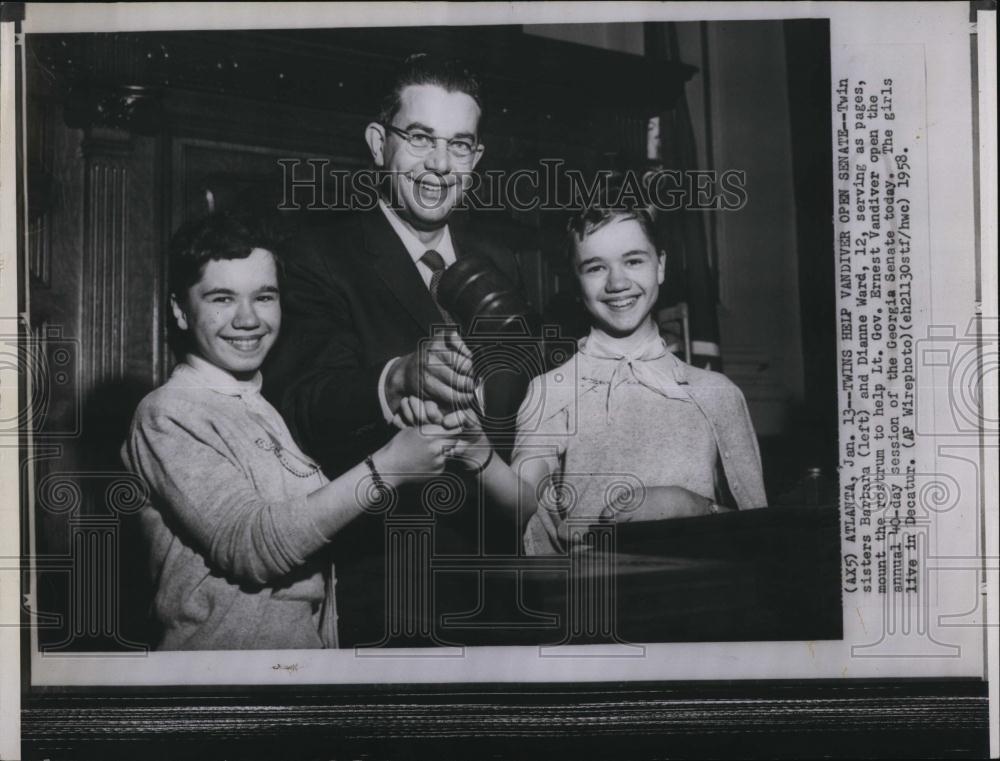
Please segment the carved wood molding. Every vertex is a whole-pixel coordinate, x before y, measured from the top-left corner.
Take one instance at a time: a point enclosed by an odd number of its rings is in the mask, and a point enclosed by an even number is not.
[[[28,698],[21,718],[25,748],[34,758],[135,758],[137,753],[175,757],[198,751],[198,757],[274,758],[289,755],[313,758],[566,758],[591,759],[626,757],[745,758],[751,756],[798,758],[815,756],[818,742],[828,757],[895,756],[908,751],[912,757],[981,756],[986,751],[988,715],[985,683],[969,680],[880,682],[844,680],[839,684],[821,682],[807,687],[792,683],[578,685],[566,684],[377,686],[325,686],[282,691],[244,688],[242,694],[210,689],[187,693],[176,688],[122,690],[106,695],[49,694]]]
[[[86,160],[86,173],[84,225],[82,324],[84,335],[88,336],[85,386],[88,390],[98,383],[118,378],[124,373],[124,332],[127,324],[126,289],[128,281],[127,265],[129,168],[125,159],[131,152],[130,135],[124,131],[107,128],[94,128],[87,133],[81,146]]]
[[[28,268],[35,287],[48,288],[51,284],[51,231],[47,218],[55,191],[52,170],[55,159],[52,138],[53,119],[51,105],[32,100],[29,104],[30,119],[35,127],[29,134],[27,168],[28,190]]]

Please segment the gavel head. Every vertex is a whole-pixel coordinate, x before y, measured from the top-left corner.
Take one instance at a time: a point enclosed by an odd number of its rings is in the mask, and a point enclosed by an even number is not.
[[[528,306],[507,277],[487,257],[467,256],[459,259],[444,271],[439,283],[437,293],[439,302],[458,323],[462,336],[486,332],[493,333],[505,333],[513,330],[523,333]]]
[[[530,380],[544,372],[544,366],[539,326],[535,315],[529,314],[528,306],[511,281],[488,258],[467,256],[458,260],[444,271],[438,285],[437,294],[439,303],[457,323],[461,334],[472,353],[474,370],[477,378],[482,384],[482,400],[475,405],[481,423],[494,445],[505,457],[513,441],[509,438]]]

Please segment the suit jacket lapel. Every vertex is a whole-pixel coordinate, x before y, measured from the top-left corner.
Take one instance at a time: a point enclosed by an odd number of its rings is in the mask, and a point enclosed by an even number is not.
[[[380,209],[376,209],[362,216],[365,239],[365,247],[371,258],[372,266],[385,284],[425,333],[429,333],[431,325],[441,321],[441,316],[416,266],[405,247],[391,227]]]

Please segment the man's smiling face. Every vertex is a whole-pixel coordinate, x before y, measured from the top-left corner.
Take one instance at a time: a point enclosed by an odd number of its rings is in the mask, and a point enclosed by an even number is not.
[[[392,120],[391,127],[411,133],[420,133],[445,140],[437,140],[430,152],[422,156],[417,156],[405,138],[382,125],[368,125],[368,140],[376,166],[388,171],[393,204],[402,219],[417,231],[432,231],[444,226],[463,192],[463,180],[474,168],[482,154],[481,148],[465,159],[456,158],[449,151],[446,140],[461,139],[478,145],[479,106],[469,94],[456,91],[450,92],[435,84],[415,84],[404,87],[400,96],[400,107]]]

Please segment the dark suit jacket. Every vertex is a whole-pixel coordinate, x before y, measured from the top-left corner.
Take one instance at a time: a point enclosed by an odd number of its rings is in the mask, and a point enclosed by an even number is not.
[[[397,430],[385,423],[378,398],[377,384],[384,365],[391,358],[412,352],[442,319],[414,262],[379,209],[339,219],[329,227],[305,231],[286,253],[282,299],[283,325],[278,345],[264,370],[266,395],[284,415],[296,439],[315,458],[333,478],[382,446]],[[378,604],[384,586],[384,518],[365,517],[343,531],[334,544],[342,646],[378,641],[383,624]],[[440,553],[479,554],[483,549],[480,537],[491,532],[501,545],[515,547],[516,525],[487,529],[475,488],[469,488],[467,503],[447,516],[435,516],[435,550]],[[510,250],[477,237],[456,213],[449,224],[457,259],[471,254],[488,257],[515,283],[520,283],[515,256]],[[422,512],[419,487],[400,490],[398,505],[391,514]]]
[[[329,227],[304,231],[288,250],[284,264],[282,335],[265,369],[265,393],[284,414],[296,438],[332,477],[357,463],[362,456],[384,444],[395,430],[385,424],[378,399],[377,382],[387,360],[412,352],[442,319],[412,259],[379,209],[346,218]],[[452,221],[451,232],[457,258],[472,255],[486,256],[515,283],[520,283],[515,256],[509,249],[477,237],[460,218]]]

